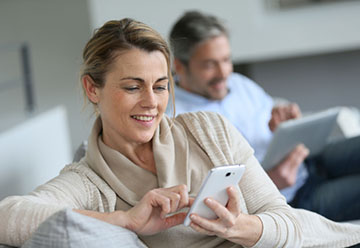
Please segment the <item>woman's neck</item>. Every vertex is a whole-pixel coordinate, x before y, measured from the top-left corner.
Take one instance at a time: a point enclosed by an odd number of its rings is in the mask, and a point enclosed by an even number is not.
[[[128,158],[137,165],[155,174],[156,174],[156,169],[153,151],[152,148],[152,143],[151,141],[147,143],[137,147],[133,150],[134,154],[135,155],[130,154]]]
[[[152,147],[152,140],[146,143],[141,144],[133,143],[132,144],[124,142],[119,142],[118,144],[114,144],[109,142],[102,135],[102,139],[104,143],[105,144],[115,150],[116,150],[125,156],[131,161],[135,164],[144,169],[156,174],[156,169],[154,157]]]

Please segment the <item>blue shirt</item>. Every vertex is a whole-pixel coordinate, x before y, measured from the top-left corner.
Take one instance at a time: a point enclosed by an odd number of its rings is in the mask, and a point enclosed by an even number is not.
[[[199,111],[209,111],[216,112],[226,117],[243,135],[254,149],[256,158],[260,161],[262,161],[272,137],[272,133],[268,127],[268,123],[271,117],[271,112],[273,105],[273,100],[263,89],[250,79],[238,73],[232,73],[228,78],[228,85],[229,93],[221,100],[210,100],[197,94],[191,93],[179,87],[175,86],[175,98],[176,114]],[[307,176],[307,170],[302,164],[299,169],[297,183],[293,186],[285,189],[281,191],[289,202],[292,200],[296,192],[304,183]],[[166,112],[170,117],[172,114],[172,104],[170,102]]]

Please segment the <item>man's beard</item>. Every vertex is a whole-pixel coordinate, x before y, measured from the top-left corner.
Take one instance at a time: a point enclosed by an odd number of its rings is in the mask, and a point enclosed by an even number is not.
[[[222,82],[226,80],[226,78],[214,78],[210,80],[207,84],[208,86],[212,86]]]

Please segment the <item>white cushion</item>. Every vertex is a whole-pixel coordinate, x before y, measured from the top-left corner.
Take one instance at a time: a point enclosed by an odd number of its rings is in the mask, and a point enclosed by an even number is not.
[[[146,247],[140,240],[135,233],[127,229],[104,222],[75,212],[70,209],[65,209],[56,213],[43,222],[27,242],[21,248],[43,248],[47,247],[58,248],[72,247],[83,248],[95,248],[102,247],[111,248],[128,247],[133,248]]]

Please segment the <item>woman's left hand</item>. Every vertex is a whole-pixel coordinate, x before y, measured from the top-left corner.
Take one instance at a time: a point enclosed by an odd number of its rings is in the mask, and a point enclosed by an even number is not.
[[[229,198],[227,206],[223,206],[212,198],[205,198],[205,204],[214,211],[218,218],[214,220],[203,218],[196,214],[192,214],[190,217],[192,221],[190,225],[197,232],[208,235],[215,235],[241,245],[246,246],[253,246],[261,237],[263,227],[260,218],[254,215],[249,215],[241,213],[239,194],[238,189],[234,187],[229,187],[227,191]]]

